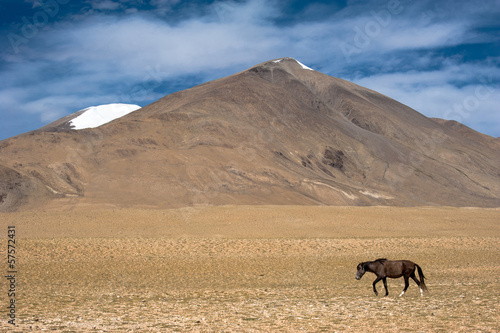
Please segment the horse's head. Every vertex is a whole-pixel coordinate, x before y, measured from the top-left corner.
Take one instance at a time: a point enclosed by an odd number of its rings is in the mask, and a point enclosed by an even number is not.
[[[359,263],[357,267],[356,279],[359,280],[360,280],[365,273],[366,272],[364,263]]]

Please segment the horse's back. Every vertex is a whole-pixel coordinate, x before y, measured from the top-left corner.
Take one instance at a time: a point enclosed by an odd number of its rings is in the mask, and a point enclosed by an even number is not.
[[[392,260],[384,263],[386,274],[388,277],[392,278],[396,278],[401,277],[401,276],[410,274],[414,271],[415,267],[415,263],[411,261],[407,260]]]

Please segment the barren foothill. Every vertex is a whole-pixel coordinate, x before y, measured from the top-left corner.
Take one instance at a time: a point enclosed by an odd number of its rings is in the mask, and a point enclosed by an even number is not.
[[[500,270],[500,209],[423,207],[413,208],[377,207],[259,206],[204,206],[167,210],[111,209],[58,212],[28,212],[1,214],[1,256],[6,257],[7,226],[15,224],[18,262],[16,324],[15,331],[105,332],[128,331],[200,331],[251,332],[330,331],[487,332],[498,331],[500,290],[497,280]],[[388,280],[389,297],[376,297],[371,289],[374,275],[366,274],[360,282],[354,279],[357,263],[379,257],[414,260],[423,268],[430,293],[422,297],[413,281],[404,297],[397,297],[403,287],[403,279]],[[7,323],[7,280],[3,279],[0,285],[2,308],[0,330],[13,330]]]

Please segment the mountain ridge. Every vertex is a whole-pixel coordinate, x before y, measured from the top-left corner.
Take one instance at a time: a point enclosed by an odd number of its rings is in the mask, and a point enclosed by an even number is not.
[[[467,136],[388,97],[350,82],[307,69],[293,58],[282,58],[265,62],[238,73],[166,96],[153,103],[97,128],[74,131],[49,132],[39,131],[0,142],[0,180],[11,185],[0,187],[3,200],[0,209],[7,210],[46,207],[57,209],[86,206],[167,208],[197,205],[250,204],[355,205],[390,205],[399,206],[430,205],[500,207],[500,176],[498,147],[481,136]],[[45,153],[33,154],[34,145]]]

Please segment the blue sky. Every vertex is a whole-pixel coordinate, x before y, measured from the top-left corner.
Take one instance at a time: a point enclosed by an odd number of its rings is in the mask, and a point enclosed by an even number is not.
[[[496,137],[500,137],[500,2],[487,0],[476,3],[469,1],[392,0],[376,1],[286,1],[264,0],[231,1],[125,0],[0,0],[0,140],[38,128],[54,120],[89,106],[119,102],[144,106],[168,94],[241,71],[261,62],[286,56],[295,58],[308,66],[327,74],[349,80],[387,95],[406,104],[427,116],[457,120],[479,131]]]

